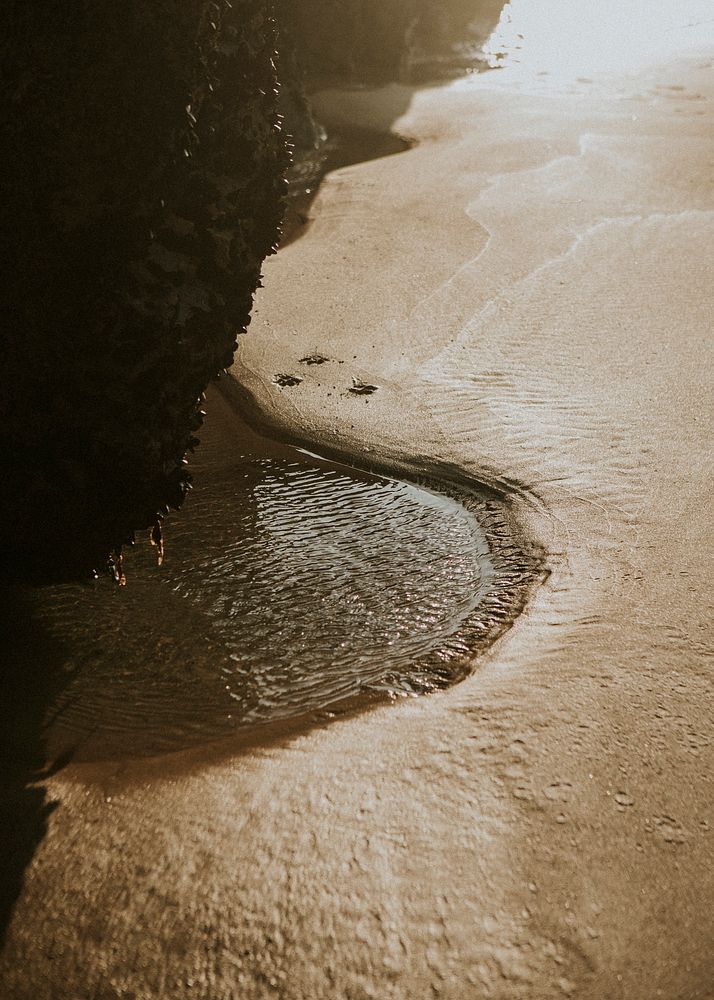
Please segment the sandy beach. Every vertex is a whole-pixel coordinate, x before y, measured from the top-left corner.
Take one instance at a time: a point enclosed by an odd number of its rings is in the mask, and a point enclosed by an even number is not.
[[[552,1000],[712,1000],[714,994],[714,763],[711,521],[714,237],[714,43],[696,26],[628,68],[617,61],[563,72],[520,64],[432,88],[326,91],[314,98],[322,120],[389,129],[415,143],[404,153],[341,169],[325,179],[306,232],[267,262],[249,331],[232,372],[252,398],[249,411],[277,433],[362,464],[431,471],[446,468],[498,490],[522,533],[544,552],[547,572],[510,630],[482,654],[471,677],[447,691],[383,706],[240,754],[208,747],[144,761],[72,765],[37,784],[51,809],[27,869],[0,959],[0,995],[11,1000],[158,998],[328,1000]],[[353,378],[379,387],[368,397],[348,393]],[[312,368],[299,361],[314,351],[335,360]],[[302,375],[298,386],[275,385],[276,373]]]

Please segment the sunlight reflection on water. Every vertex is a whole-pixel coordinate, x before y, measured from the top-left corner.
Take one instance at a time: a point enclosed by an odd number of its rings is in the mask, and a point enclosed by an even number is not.
[[[180,516],[169,519],[165,563],[157,568],[155,554],[146,544],[126,554],[128,586],[119,589],[106,578],[91,586],[72,584],[42,588],[28,596],[36,628],[45,636],[47,667],[64,676],[63,693],[51,702],[45,738],[53,756],[70,750],[79,759],[158,753],[228,736],[242,727],[287,719],[324,709],[369,690],[416,692],[443,685],[453,657],[461,661],[469,648],[459,631],[489,591],[495,576],[487,539],[473,513],[454,500],[404,482],[369,475],[315,459],[253,435],[216,391],[209,394],[210,414],[194,464],[196,487]],[[494,598],[482,617],[484,630],[498,611]]]

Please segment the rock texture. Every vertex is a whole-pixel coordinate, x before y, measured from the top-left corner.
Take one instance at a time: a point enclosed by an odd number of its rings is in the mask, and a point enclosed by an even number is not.
[[[498,20],[503,4],[501,0],[392,0],[284,0],[278,0],[279,21],[285,34],[295,41],[308,74],[315,76],[333,75],[354,80],[408,78],[412,61],[422,56],[445,52],[471,35],[482,37]]]
[[[304,82],[331,75],[357,80],[405,78],[416,52],[446,48],[474,19],[502,4],[487,0],[477,8],[463,0],[438,5],[434,0],[274,0],[281,31],[279,69],[271,0],[156,0],[150,4],[49,0],[41,5],[9,0],[2,12],[0,134],[5,155],[0,221],[4,233],[0,396],[0,468],[5,472],[0,525],[0,563],[47,573],[75,573],[100,565],[142,528],[155,528],[166,509],[180,505],[189,480],[183,462],[201,422],[200,395],[211,377],[231,363],[237,333],[246,328],[262,262],[277,242],[287,157],[278,114],[276,76],[284,78],[282,108],[298,148],[317,149],[325,135],[312,116]]]
[[[141,529],[156,526],[163,510],[180,504],[188,483],[183,461],[201,421],[200,396],[210,378],[231,362],[237,333],[245,330],[263,259],[275,245],[281,216],[286,156],[277,113],[274,28],[267,0],[160,0],[117,3],[9,0],[3,10],[0,52],[3,68],[0,132],[4,154],[2,334],[0,340],[3,380],[0,396],[0,465],[4,479],[0,540],[2,558],[27,567],[75,572],[97,565]]]

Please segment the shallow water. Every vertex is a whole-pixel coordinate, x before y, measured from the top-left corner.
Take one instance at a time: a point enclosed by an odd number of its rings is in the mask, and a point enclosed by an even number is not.
[[[128,553],[125,563],[128,584],[121,588],[104,578],[93,584],[45,587],[25,592],[34,635],[43,637],[30,654],[55,681],[44,716],[44,739],[50,758],[68,752],[80,760],[151,754],[191,746],[279,720],[306,716],[372,692],[421,693],[463,676],[463,660],[470,644],[460,633],[476,612],[477,635],[504,606],[492,595],[498,574],[484,530],[472,511],[455,500],[408,483],[362,473],[268,441],[250,432],[220,393],[213,391],[194,470],[195,486],[181,514],[167,520],[165,560],[160,568],[148,541]],[[15,643],[15,668],[22,670],[22,643]],[[484,622],[477,620],[482,602]]]

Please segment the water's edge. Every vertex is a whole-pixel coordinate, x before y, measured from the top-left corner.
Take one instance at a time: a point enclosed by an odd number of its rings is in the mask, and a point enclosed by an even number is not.
[[[315,453],[318,461],[341,465],[356,473],[398,479],[458,502],[476,519],[487,540],[494,574],[485,596],[439,649],[415,660],[409,672],[415,679],[414,695],[452,687],[477,670],[478,657],[508,631],[525,608],[532,590],[548,575],[542,549],[530,540],[518,523],[507,497],[465,475],[439,474],[438,463],[399,463],[371,454],[369,466],[349,452],[319,447],[299,435],[271,425],[259,403],[246,387],[229,376],[219,379],[220,394],[243,423],[270,448],[282,445]],[[181,773],[250,751],[267,752],[270,747],[284,745],[306,733],[402,699],[389,688],[387,677],[383,687],[371,687],[318,709],[286,718],[238,727],[233,733],[151,755],[126,756],[75,760],[65,776],[84,782],[102,781],[108,771],[120,782]],[[427,678],[420,690],[419,677]]]

